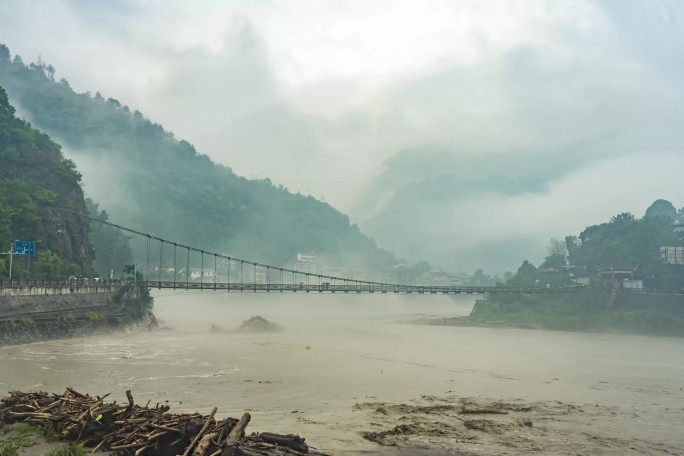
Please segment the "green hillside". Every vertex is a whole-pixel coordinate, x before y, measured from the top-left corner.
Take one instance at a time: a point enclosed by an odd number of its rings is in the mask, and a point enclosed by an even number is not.
[[[57,140],[68,150],[85,174],[86,191],[91,197],[94,189],[87,166],[81,166],[81,159],[97,166],[97,187],[104,195],[116,195],[111,200],[97,199],[105,205],[113,221],[182,242],[209,249],[216,249],[233,255],[279,264],[292,260],[298,252],[327,253],[333,262],[376,270],[382,270],[396,262],[393,255],[378,248],[373,240],[361,233],[348,217],[330,206],[311,197],[291,193],[281,186],[274,186],[269,179],[249,180],[237,175],[229,168],[215,163],[208,157],[199,153],[187,141],[175,139],[172,133],[116,100],[88,93],[76,94],[65,80],[55,81],[53,67],[42,63],[25,65],[18,56],[12,58],[6,46],[0,44],[0,85],[5,86],[10,98],[35,125]]]
[[[72,161],[64,159],[59,146],[45,134],[31,127],[29,123],[15,117],[15,109],[9,102],[5,91],[0,85],[0,251],[9,252],[11,242],[15,240],[26,240],[37,241],[38,256],[33,259],[33,264],[29,265],[28,258],[16,258],[13,265],[13,278],[23,279],[27,277],[30,269],[32,278],[56,277],[90,272],[92,262],[87,223],[83,218],[60,209],[65,208],[80,212],[85,211],[85,203],[80,184],[81,176]],[[9,258],[6,254],[0,262],[0,274],[6,278]]]

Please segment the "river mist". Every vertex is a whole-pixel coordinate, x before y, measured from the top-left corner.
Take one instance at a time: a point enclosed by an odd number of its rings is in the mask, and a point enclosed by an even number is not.
[[[683,442],[678,430],[684,425],[684,339],[610,334],[596,334],[491,328],[442,327],[411,324],[415,320],[468,314],[476,299],[472,296],[414,296],[335,294],[264,294],[164,291],[155,293],[155,312],[163,329],[151,332],[111,334],[0,348],[0,390],[29,389],[61,392],[67,385],[91,394],[111,393],[114,400],[125,401],[124,391],[130,388],[138,402],[168,403],[174,411],[200,411],[206,414],[216,405],[220,415],[238,416],[246,410],[253,414],[251,429],[298,433],[319,449],[336,453],[380,450],[359,435],[370,423],[353,405],[377,401],[405,404],[423,397],[459,396],[499,400],[558,401],[606,410],[602,416],[584,420],[587,426],[600,426],[608,433],[624,438],[648,438],[674,445]],[[234,333],[243,321],[258,314],[286,329],[277,333]],[[221,326],[222,332],[210,332],[211,325]]]

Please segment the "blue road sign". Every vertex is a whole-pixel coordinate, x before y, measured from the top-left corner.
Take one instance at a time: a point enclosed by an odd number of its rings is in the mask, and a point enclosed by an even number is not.
[[[35,256],[35,241],[16,241],[14,245],[14,249],[13,256],[27,256],[31,257]]]

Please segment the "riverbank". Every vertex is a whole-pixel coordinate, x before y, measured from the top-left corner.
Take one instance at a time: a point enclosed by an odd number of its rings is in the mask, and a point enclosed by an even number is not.
[[[0,321],[0,346],[24,344],[48,340],[87,336],[124,331],[130,331],[151,330],[157,327],[156,317],[150,312],[145,312],[141,315],[116,312],[111,314],[106,311],[115,309],[101,309],[79,314],[69,313],[47,317],[35,317],[27,316],[13,320]]]
[[[134,287],[131,283],[115,287],[94,288],[89,290],[76,289],[73,293],[69,289],[53,288],[35,288],[31,287],[7,289],[5,295],[0,296],[0,346],[24,344],[42,341],[124,331],[150,330],[157,327],[157,322],[152,310],[154,301],[146,287]]]
[[[467,326],[506,327],[524,329],[541,329],[561,331],[608,332],[664,336],[684,337],[684,296],[678,295],[620,294],[594,288],[588,288],[581,293],[563,294],[496,294],[477,301],[468,316],[451,317],[427,320],[427,324],[445,326]]]

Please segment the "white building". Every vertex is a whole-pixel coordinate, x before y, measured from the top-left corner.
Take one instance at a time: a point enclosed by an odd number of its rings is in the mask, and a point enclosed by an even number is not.
[[[623,281],[622,288],[625,289],[637,291],[643,291],[643,280],[639,279],[624,279]]]
[[[297,261],[300,262],[315,263],[316,261],[316,257],[317,256],[312,253],[298,253],[297,256]]]

